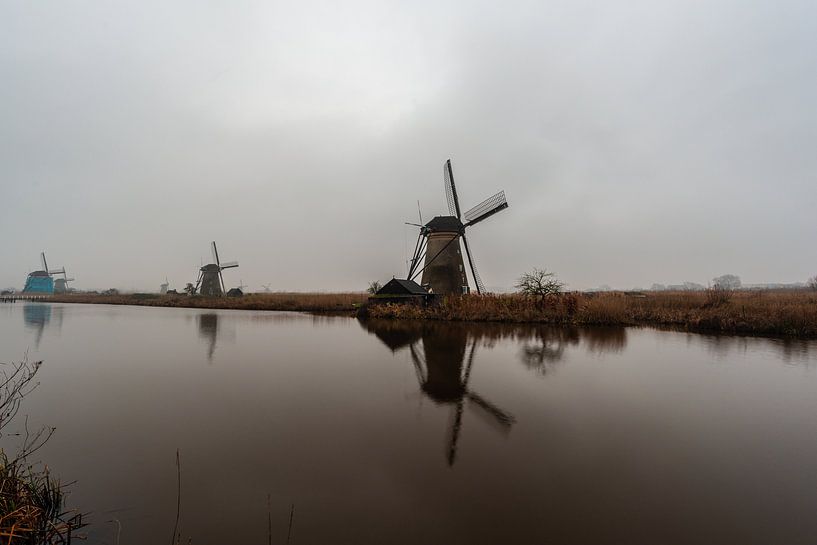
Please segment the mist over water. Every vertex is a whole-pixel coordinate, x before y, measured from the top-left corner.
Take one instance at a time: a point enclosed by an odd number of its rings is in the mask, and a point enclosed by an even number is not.
[[[271,515],[273,542],[285,541],[291,504],[295,504],[294,526],[298,543],[654,543],[657,535],[664,542],[805,543],[817,530],[811,513],[817,499],[817,423],[817,346],[814,342],[704,336],[647,329],[602,328],[592,329],[480,324],[381,322],[301,314],[30,303],[0,305],[0,337],[5,359],[23,356],[42,361],[39,387],[24,402],[31,426],[56,426],[57,432],[38,457],[71,486],[70,505],[90,513],[89,543],[114,543],[120,523],[122,545],[154,542],[171,534],[176,513],[176,448],[181,457],[181,533],[195,544],[267,542],[267,517]]]

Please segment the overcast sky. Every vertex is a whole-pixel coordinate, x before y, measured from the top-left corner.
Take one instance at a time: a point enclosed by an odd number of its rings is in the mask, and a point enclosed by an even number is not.
[[[402,222],[416,220],[418,199],[425,219],[447,212],[441,166],[450,156],[464,209],[504,188],[511,207],[468,231],[480,273],[488,286],[511,287],[521,272],[547,266],[573,289],[606,285],[623,288],[689,281],[705,283],[718,274],[736,273],[746,282],[801,281],[817,273],[814,237],[817,226],[817,4],[808,1],[752,2],[744,0],[591,2],[587,1],[478,2],[269,2],[0,0],[0,287],[21,286],[45,249],[51,266],[66,266],[80,288],[156,289],[166,275],[177,289],[192,281],[214,238],[223,260],[238,260],[241,267],[224,272],[226,284],[283,290],[362,290],[370,280],[403,276],[416,232]]]

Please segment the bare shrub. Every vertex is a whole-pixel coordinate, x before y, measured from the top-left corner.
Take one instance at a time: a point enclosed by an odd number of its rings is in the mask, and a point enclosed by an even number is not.
[[[559,281],[553,272],[549,272],[545,269],[534,268],[531,272],[525,273],[519,278],[515,286],[520,294],[536,299],[540,307],[544,306],[549,297],[560,294],[564,284]]]

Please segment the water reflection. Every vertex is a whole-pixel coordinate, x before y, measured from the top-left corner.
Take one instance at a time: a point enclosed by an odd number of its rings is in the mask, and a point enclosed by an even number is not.
[[[218,314],[212,313],[207,314],[199,314],[197,317],[199,336],[208,344],[207,353],[208,361],[212,362],[217,344],[219,327],[219,319]]]
[[[534,329],[528,339],[523,340],[520,352],[520,359],[528,368],[536,371],[543,375],[564,357],[565,348],[570,345],[575,346],[579,344],[579,334],[576,328],[541,328]]]
[[[793,365],[809,365],[813,363],[809,357],[809,349],[813,348],[814,342],[809,340],[788,338],[772,339],[723,335],[710,335],[689,333],[687,337],[687,345],[701,344],[702,340],[711,355],[720,360],[728,358],[735,354],[745,355],[759,350],[764,351],[773,350],[785,363]]]
[[[25,303],[23,309],[24,324],[35,331],[35,345],[38,349],[44,333],[47,327],[51,325],[52,317],[52,310],[56,325],[60,330],[62,322],[62,307],[39,303]]]
[[[543,376],[563,360],[567,348],[584,344],[588,351],[594,353],[619,352],[626,348],[627,334],[624,327],[605,327],[581,329],[574,327],[559,327],[531,324],[469,324],[445,322],[417,322],[397,320],[368,320],[360,324],[394,352],[408,348],[421,391],[436,403],[453,406],[452,420],[447,445],[446,458],[451,466],[455,461],[465,405],[471,408],[495,429],[507,434],[515,420],[514,416],[469,388],[477,345],[492,348],[499,340],[510,339],[520,344],[519,359],[525,367]]]
[[[448,405],[453,408],[451,422],[446,443],[446,458],[450,467],[456,462],[458,443],[463,423],[463,412],[466,404],[496,429],[503,433],[507,433],[516,420],[512,415],[469,387],[469,381],[473,367],[478,338],[469,334],[471,330],[458,324],[404,322],[400,321],[383,321],[371,320],[362,325],[394,352],[408,347],[420,389],[428,398],[441,405]],[[422,340],[422,351],[417,347]]]

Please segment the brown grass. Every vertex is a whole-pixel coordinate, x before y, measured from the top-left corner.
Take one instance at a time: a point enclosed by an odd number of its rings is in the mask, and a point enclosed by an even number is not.
[[[518,295],[497,295],[453,297],[445,298],[439,305],[427,308],[393,304],[372,306],[367,309],[372,317],[464,321],[523,322],[569,325],[652,325],[676,327],[690,330],[760,335],[817,338],[817,292],[809,290],[741,290],[725,293],[708,290],[695,292],[593,293],[568,293],[549,297],[543,301]],[[78,294],[51,297],[51,301],[60,302],[195,308],[325,312],[353,312],[368,300],[365,293],[264,293],[235,298],[190,297],[183,295],[135,294],[113,296]]]
[[[767,291],[738,291],[728,294],[701,292],[600,293],[596,294],[570,293],[550,297],[542,304],[536,300],[517,295],[501,295],[453,297],[445,298],[439,305],[426,308],[412,306],[386,305],[370,307],[368,311],[371,317],[444,320],[517,322],[583,325],[648,325],[671,326],[690,330],[774,336],[817,337],[817,293],[805,290],[771,290]]]
[[[276,292],[274,293],[250,294],[236,298],[222,297],[218,298],[210,297],[179,295],[137,294],[104,295],[88,294],[74,294],[53,296],[48,299],[54,302],[171,307],[213,309],[260,310],[326,312],[353,311],[367,300],[367,294],[361,293],[294,293]]]

